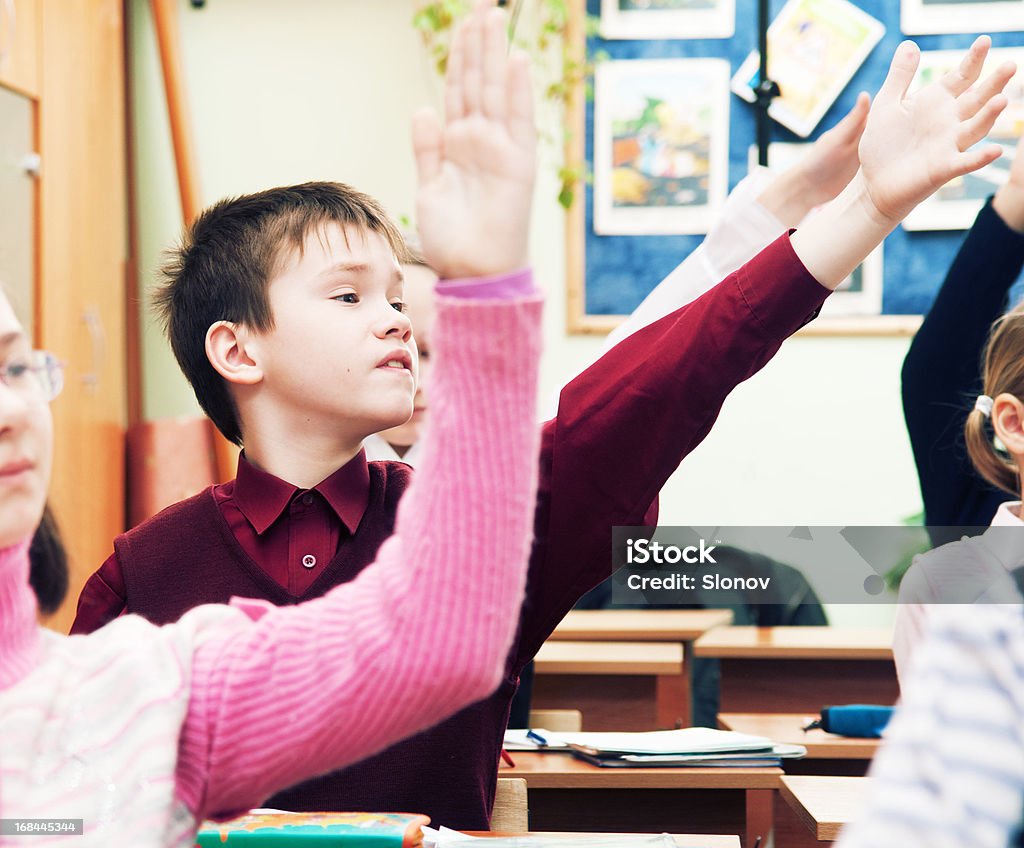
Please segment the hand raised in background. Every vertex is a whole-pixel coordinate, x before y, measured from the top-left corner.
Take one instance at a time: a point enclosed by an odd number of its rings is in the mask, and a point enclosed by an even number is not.
[[[799,161],[777,176],[758,197],[758,201],[787,227],[797,226],[812,209],[834,199],[852,179],[859,167],[858,146],[867,121],[870,105],[870,97],[862,92],[851,110],[834,126],[819,137]]]
[[[490,2],[480,2],[455,30],[449,57],[445,92],[446,115],[443,127],[433,110],[421,110],[413,120],[413,140],[419,178],[417,201],[418,228],[425,260],[444,279],[500,274],[522,268],[528,264],[528,229],[536,166],[536,135],[533,112],[533,98],[526,56],[508,51],[505,15]]]

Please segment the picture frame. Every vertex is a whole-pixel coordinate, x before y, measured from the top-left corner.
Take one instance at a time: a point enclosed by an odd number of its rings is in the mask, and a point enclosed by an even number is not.
[[[779,85],[782,93],[771,101],[769,116],[804,139],[810,135],[885,33],[884,24],[846,0],[789,0],[768,28],[768,77]],[[733,77],[732,91],[748,102],[755,103],[754,87],[759,79],[759,53],[755,50],[749,54]]]
[[[594,231],[602,235],[658,235],[703,234],[726,200],[728,176],[728,62],[718,59],[685,59],[645,60],[605,61],[596,68],[594,123]]]
[[[993,32],[1004,32],[1024,30],[1024,0],[900,0],[900,27],[902,32],[909,35]]]
[[[731,38],[735,31],[735,0],[601,0],[600,32],[604,39],[664,39]]]

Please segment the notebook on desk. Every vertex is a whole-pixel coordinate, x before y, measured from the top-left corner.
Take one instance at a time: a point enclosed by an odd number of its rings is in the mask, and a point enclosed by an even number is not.
[[[196,845],[202,848],[215,848],[222,845],[261,846],[268,848],[292,848],[324,846],[338,846],[342,848],[419,848],[423,843],[423,827],[429,823],[429,817],[416,814],[374,813],[296,813],[277,811],[252,811],[247,814],[222,823],[205,822],[196,839]]]
[[[680,730],[644,732],[608,732],[550,733],[540,730],[506,732],[506,748],[510,748],[510,733],[518,733],[511,742],[521,741],[524,746],[516,750],[563,750],[594,764],[607,767],[700,766],[745,767],[779,765],[782,758],[796,758],[806,755],[806,748],[798,745],[776,745],[770,738],[741,733],[704,728],[685,728]]]

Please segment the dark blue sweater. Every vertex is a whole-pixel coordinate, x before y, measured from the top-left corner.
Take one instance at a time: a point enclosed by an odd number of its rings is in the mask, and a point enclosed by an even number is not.
[[[1011,230],[993,210],[990,199],[978,216],[950,268],[933,305],[911,345],[902,367],[902,395],[905,418],[919,477],[927,526],[934,546],[959,538],[958,527],[988,526],[999,504],[1012,497],[988,484],[974,470],[967,455],[963,435],[963,425],[981,389],[981,360],[991,325],[1007,308],[1008,293],[1024,266],[1024,236]]]

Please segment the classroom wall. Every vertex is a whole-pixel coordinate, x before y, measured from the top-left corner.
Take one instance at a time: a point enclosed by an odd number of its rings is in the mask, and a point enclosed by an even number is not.
[[[324,178],[350,182],[380,199],[395,216],[413,215],[414,167],[408,140],[409,116],[419,105],[437,101],[441,88],[410,25],[413,0],[248,0],[210,0],[202,11],[178,0],[184,58],[204,202],[281,184]],[[908,341],[900,338],[796,338],[760,373],[733,394],[709,437],[687,460],[662,494],[662,524],[729,525],[897,523],[921,507],[899,403],[899,369]],[[180,230],[180,214],[159,67],[148,3],[136,0],[131,5],[133,96],[140,262],[148,290],[162,249],[174,242]],[[602,339],[565,334],[563,214],[556,201],[555,163],[560,153],[551,142],[543,150],[534,211],[532,253],[538,279],[549,291],[542,396],[548,398],[566,377],[596,356]],[[143,303],[144,316],[145,417],[156,418],[195,414],[198,406]],[[875,624],[890,619],[890,608],[830,608],[834,622]],[[556,117],[544,110],[541,128],[549,138],[560,138]]]

